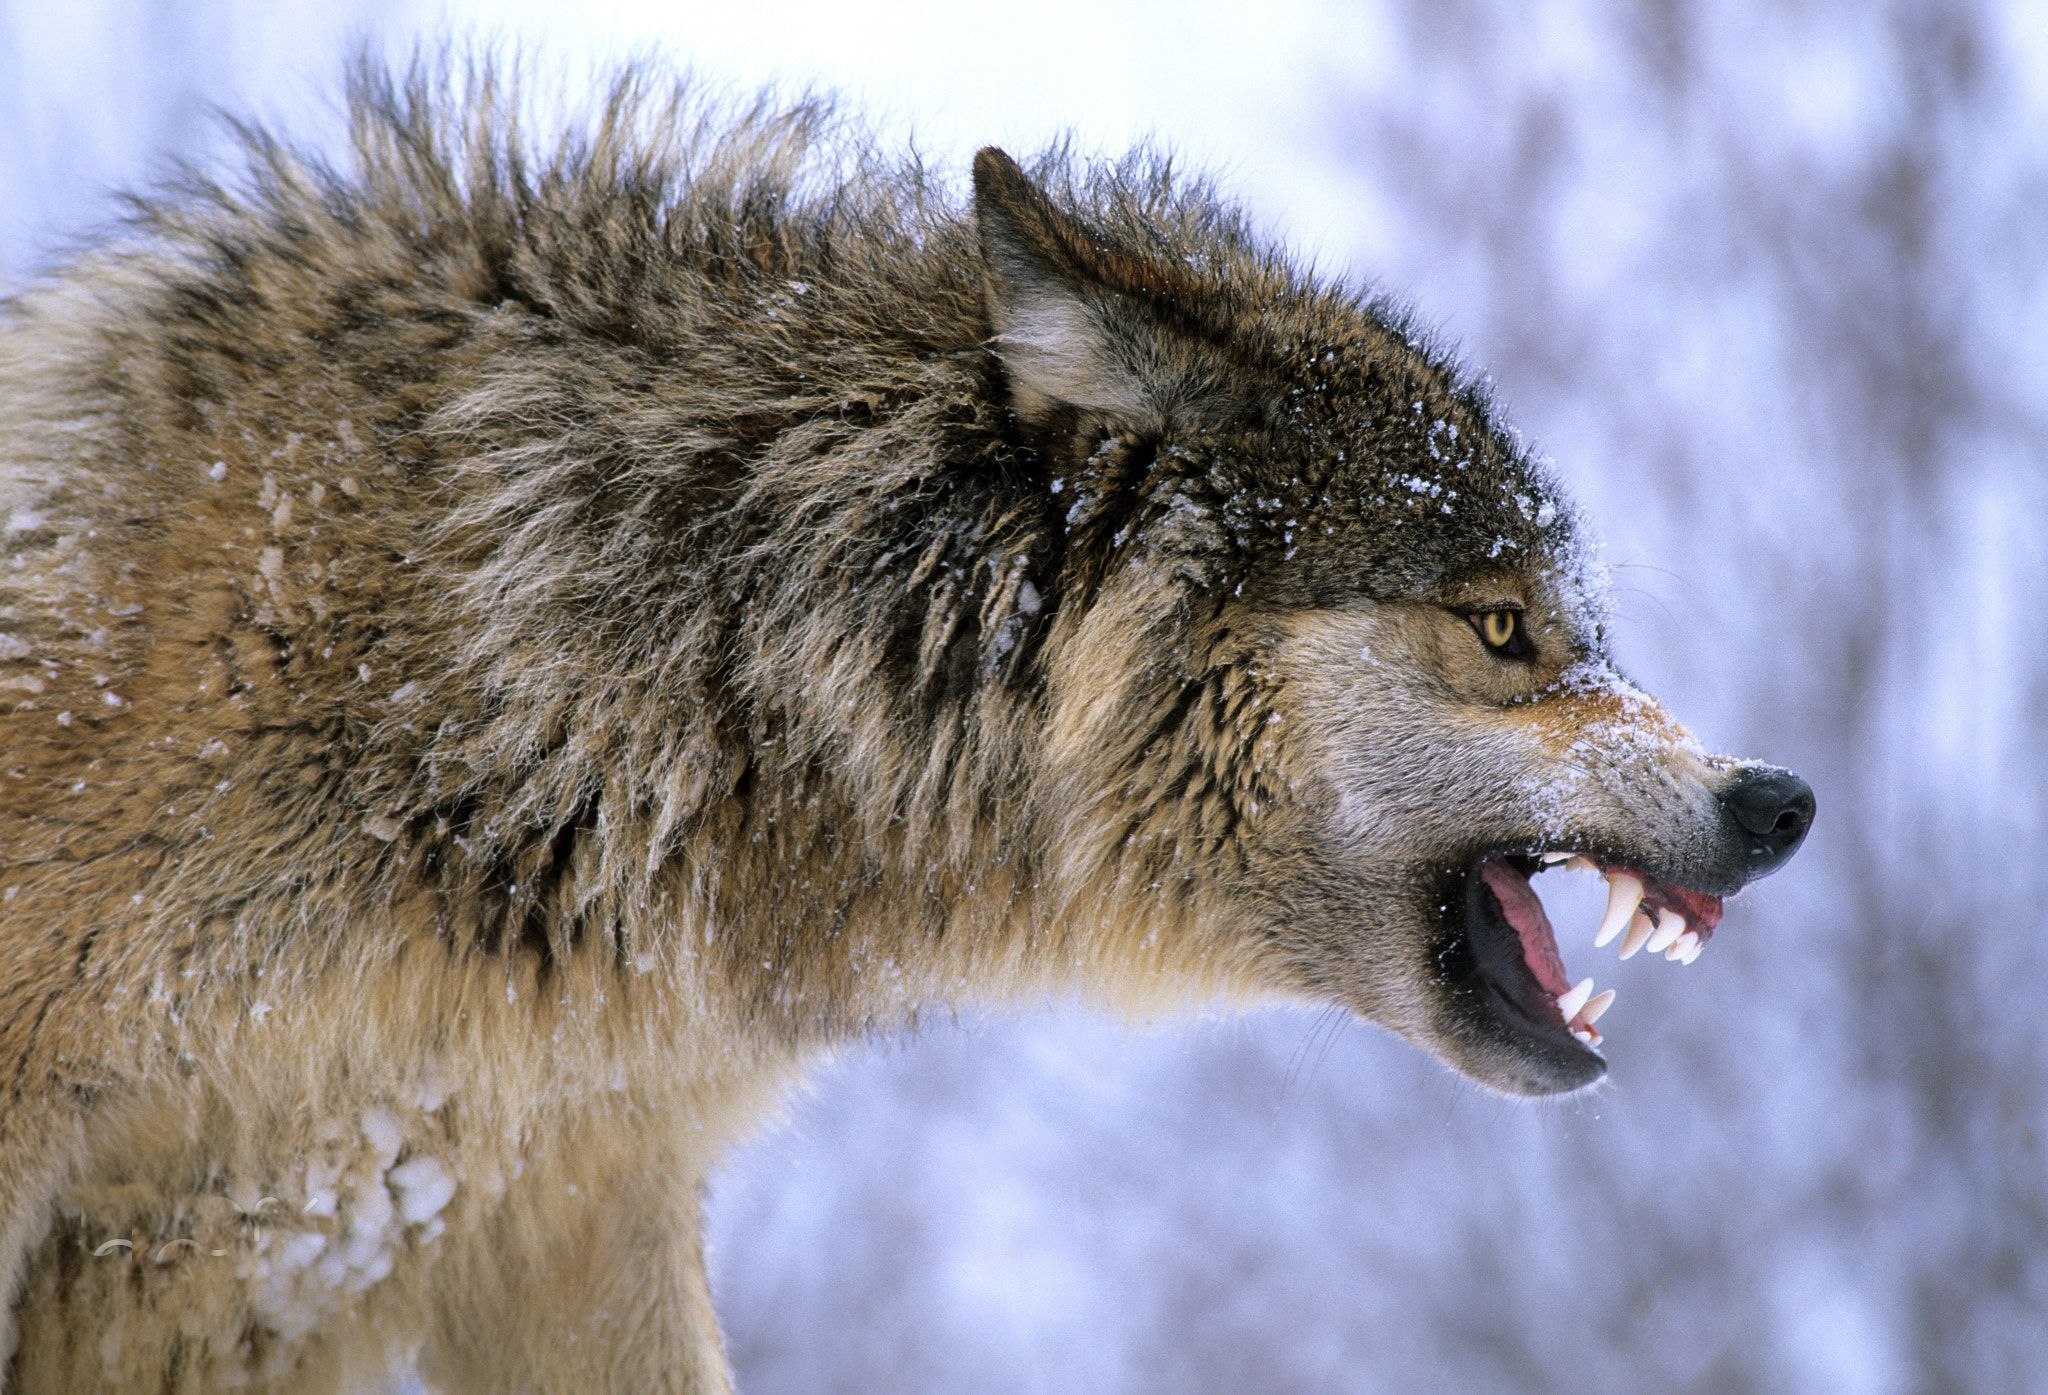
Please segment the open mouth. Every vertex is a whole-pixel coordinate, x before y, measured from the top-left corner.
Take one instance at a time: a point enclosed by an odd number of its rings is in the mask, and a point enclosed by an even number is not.
[[[1630,866],[1571,851],[1546,851],[1482,858],[1466,876],[1465,922],[1474,960],[1494,1002],[1522,1027],[1553,1041],[1562,1034],[1588,1053],[1603,1039],[1595,1024],[1616,1000],[1613,988],[1596,992],[1592,976],[1573,982],[1563,963],[1551,923],[1530,879],[1553,866],[1599,873],[1607,881],[1608,901],[1593,938],[1600,949],[1620,941],[1619,958],[1628,959],[1646,949],[1682,965],[1696,960],[1722,917],[1722,898],[1664,881]]]

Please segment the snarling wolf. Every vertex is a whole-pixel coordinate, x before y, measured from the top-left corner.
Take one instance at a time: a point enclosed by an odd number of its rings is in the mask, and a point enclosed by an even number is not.
[[[963,181],[885,155],[808,103],[724,113],[628,75],[577,137],[535,140],[494,77],[355,77],[352,160],[334,167],[252,134],[244,172],[144,197],[126,227],[14,298],[0,320],[0,1275],[11,1390],[351,1389],[406,1361],[442,1391],[720,1391],[729,1386],[700,1258],[699,1193],[709,1167],[819,1053],[953,1007],[1081,997],[1142,1014],[1188,999],[1341,1004],[1501,1092],[1563,1093],[1600,1077],[1599,997],[1566,973],[1531,875],[1579,858],[1613,887],[1599,939],[1689,962],[1714,935],[1725,897],[1787,858],[1811,821],[1812,794],[1786,771],[1709,755],[1610,662],[1604,580],[1572,507],[1471,382],[1388,305],[1296,270],[1207,189],[1142,156],[1107,166],[983,150]]]

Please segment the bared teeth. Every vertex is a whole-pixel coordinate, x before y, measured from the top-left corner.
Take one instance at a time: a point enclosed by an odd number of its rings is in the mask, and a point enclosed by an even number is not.
[[[1627,961],[1645,948],[1683,966],[1693,963],[1703,951],[1705,939],[1677,910],[1647,905],[1645,879],[1628,871],[1616,870],[1603,873],[1608,884],[1608,899],[1594,938],[1595,947],[1604,948],[1622,936],[1619,958]],[[1593,995],[1593,979],[1585,978],[1555,1000],[1573,1036],[1589,1045],[1601,1039],[1593,1024],[1612,1005],[1616,993],[1612,989]],[[1553,864],[1563,859],[1567,866],[1600,870],[1581,855],[1543,853],[1543,861]]]
[[[1603,1015],[1612,1004],[1616,996],[1616,989],[1607,989],[1589,999],[1581,1008],[1571,1021],[1570,1025],[1590,1027]]]
[[[1655,926],[1647,911],[1639,907],[1634,914],[1618,955],[1623,961],[1631,958],[1642,949],[1654,932]]]
[[[1547,865],[1552,865],[1570,860],[1575,855],[1566,851],[1547,851],[1540,855],[1541,862]]]
[[[1590,1047],[1600,1040],[1600,1035],[1594,1028],[1583,1026],[1573,1026],[1569,1029],[1572,1036],[1583,1044]]]
[[[1648,942],[1648,947],[1652,953],[1661,953],[1669,949],[1687,930],[1685,919],[1676,912],[1668,909],[1657,911],[1655,932]]]
[[[1627,926],[1644,896],[1644,885],[1640,879],[1626,872],[1617,871],[1609,874],[1607,878],[1609,889],[1607,906],[1595,938],[1595,947],[1605,947],[1615,939]]]

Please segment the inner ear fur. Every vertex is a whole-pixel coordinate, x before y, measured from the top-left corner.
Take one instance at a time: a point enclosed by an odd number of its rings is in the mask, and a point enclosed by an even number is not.
[[[1158,306],[1176,293],[1170,269],[1112,245],[1054,206],[1011,157],[993,146],[979,151],[973,165],[976,217],[983,259],[992,348],[1007,371],[1013,408],[1024,420],[1043,423],[1064,410],[1100,417],[1117,429],[1155,436],[1199,394],[1193,347],[1162,321]]]

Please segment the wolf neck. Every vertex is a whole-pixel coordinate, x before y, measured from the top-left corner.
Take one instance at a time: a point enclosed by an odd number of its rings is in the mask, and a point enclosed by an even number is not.
[[[987,422],[978,359],[933,363],[916,394],[892,403],[883,386],[848,396],[869,404],[836,422],[799,421],[737,454],[647,451],[604,461],[579,437],[605,419],[659,420],[665,383],[649,380],[639,402],[594,402],[573,391],[603,364],[475,393],[440,415],[465,445],[464,496],[420,557],[457,614],[418,647],[443,667],[434,696],[442,713],[400,798],[379,813],[419,845],[451,908],[482,906],[456,933],[488,951],[555,963],[595,953],[742,986],[740,1007],[806,1039],[884,1028],[975,984],[983,992],[1044,995],[1080,965],[1048,908],[1047,842],[1029,793],[1045,730],[1042,648],[1057,616],[1060,516],[1018,489],[1034,460]],[[533,421],[572,422],[571,432],[538,439]],[[666,445],[681,425],[643,428]]]
[[[478,927],[478,942],[549,960],[598,951],[742,986],[740,1008],[803,1040],[885,1029],[937,1004],[1056,998],[1087,979],[1119,1003],[1140,1008],[1235,987],[1236,971],[1209,958],[1176,882],[1123,864],[1133,813],[1105,800],[1101,770],[1143,754],[1133,734],[1101,726],[1122,682],[1171,682],[1124,657],[1146,646],[1127,618],[1160,598],[1097,607],[1100,573],[1076,559],[1110,537],[1145,471],[1142,453],[1104,448],[1050,491],[1042,454],[1003,435],[980,402],[981,366],[967,355],[943,371],[958,382],[846,427],[790,429],[743,463],[646,459],[612,471],[606,489],[573,480],[581,465],[512,437],[475,457],[502,476],[455,511],[440,549],[476,640],[459,648],[446,687],[474,717],[442,724],[424,760],[422,811],[460,825],[468,848],[442,865],[468,882],[450,904],[492,904],[491,887],[519,886],[548,900],[532,923]],[[580,516],[533,512],[537,473],[570,476],[545,494],[579,500]],[[473,783],[477,771],[516,772],[487,794]],[[532,559],[546,552],[551,591],[534,586]],[[666,713],[652,729],[620,718]]]

